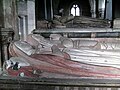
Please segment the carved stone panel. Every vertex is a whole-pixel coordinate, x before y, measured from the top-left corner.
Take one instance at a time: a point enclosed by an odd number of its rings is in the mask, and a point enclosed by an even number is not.
[[[0,31],[0,68],[2,68],[2,63],[9,58],[8,49],[9,44],[13,39],[13,33],[14,35],[13,30],[14,29],[8,28],[1,28]]]

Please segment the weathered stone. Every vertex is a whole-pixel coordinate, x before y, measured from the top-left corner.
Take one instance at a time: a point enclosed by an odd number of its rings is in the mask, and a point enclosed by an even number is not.
[[[118,19],[114,19],[113,26],[113,28],[120,28],[120,18],[116,18]]]
[[[66,23],[74,19],[74,16],[64,16],[60,18],[60,20],[62,23]]]
[[[70,27],[77,28],[87,28],[91,27],[104,28],[108,28],[112,25],[111,24],[109,20],[98,19],[86,17],[75,17],[73,20],[73,22],[69,23],[70,22],[66,23],[66,26],[70,28]]]
[[[59,25],[59,26],[63,25],[60,21],[56,20],[54,20],[52,21],[55,26]]]
[[[4,17],[4,24],[3,28],[12,28],[14,31],[14,39],[17,40],[19,39],[19,34],[18,36],[19,33],[17,23],[17,17],[18,19],[16,4],[17,6],[17,1],[15,0],[2,0],[3,4],[4,5],[0,7],[3,7]]]
[[[37,21],[37,28],[43,28],[47,29],[48,28],[48,24],[49,22],[45,20],[40,20],[42,21]]]

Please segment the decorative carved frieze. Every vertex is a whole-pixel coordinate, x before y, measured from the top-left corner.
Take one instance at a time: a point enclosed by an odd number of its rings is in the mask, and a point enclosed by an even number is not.
[[[2,45],[9,44],[13,39],[13,33],[14,35],[13,29],[9,28],[1,28],[1,37]]]

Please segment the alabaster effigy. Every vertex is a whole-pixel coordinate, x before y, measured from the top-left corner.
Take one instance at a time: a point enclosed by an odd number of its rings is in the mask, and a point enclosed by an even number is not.
[[[120,78],[120,59],[119,50],[120,52],[119,43],[119,39],[118,41],[112,40],[106,40],[106,42],[101,39],[97,40],[74,40],[58,35],[59,38],[54,38],[58,36],[56,35],[51,35],[49,40],[45,38],[42,36],[33,34],[29,34],[27,40],[25,41],[16,41],[10,44],[9,49],[10,53],[12,57],[11,59],[6,61],[5,64],[5,69],[8,73],[8,75],[15,76],[29,77],[33,77],[60,78]]]

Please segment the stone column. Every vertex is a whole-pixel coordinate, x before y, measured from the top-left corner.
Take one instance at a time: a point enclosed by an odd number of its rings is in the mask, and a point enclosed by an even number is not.
[[[3,1],[3,13],[4,17],[3,15],[4,19],[4,24],[3,28],[12,28],[14,31],[14,40],[18,40],[19,38],[19,34],[17,22],[18,15],[17,14],[17,7],[16,9],[17,4],[17,0],[0,0],[1,1]],[[1,7],[2,7],[2,6],[1,5]]]
[[[2,70],[2,66],[3,56],[3,50],[2,46],[3,48],[2,43],[2,32],[1,28],[5,27],[4,26],[4,13],[3,9],[4,11],[3,6],[3,0],[0,0],[0,74]]]
[[[2,56],[3,56],[2,53],[2,45],[1,41],[2,43],[2,38],[0,38],[0,71],[1,73],[2,65],[2,59],[3,61]],[[0,37],[2,37],[1,31],[1,27],[0,30]]]
[[[45,18],[47,21],[47,9],[46,0],[44,0],[44,4],[45,8],[44,6],[45,10]]]
[[[95,10],[91,10],[91,16],[92,18],[96,18],[96,11]]]
[[[0,0],[0,27],[4,27],[4,18],[3,5],[3,0]]]
[[[31,33],[36,27],[34,26],[36,26],[35,21],[35,0],[23,0],[21,1],[22,0],[18,1],[17,5],[18,3],[18,17],[19,15],[18,20],[19,29],[20,39],[25,40],[26,40],[27,35]]]
[[[28,23],[27,19],[28,15],[27,17],[27,1],[23,0],[22,1],[18,1],[17,5],[18,7],[18,20],[19,32],[20,40],[26,40],[26,36],[28,35],[28,28],[27,21]]]
[[[1,28],[0,31],[0,71],[2,68],[2,64],[4,61],[9,59],[9,57],[8,46],[13,39],[13,30],[9,28]]]
[[[99,18],[104,19],[104,15],[105,7],[105,0],[99,0]]]
[[[53,19],[53,0],[51,0],[51,19]]]
[[[44,0],[44,4],[45,8],[44,6],[45,10],[44,8],[45,12],[45,19],[48,20],[52,20],[53,18],[53,1],[51,0]]]
[[[26,21],[27,16],[23,15],[19,17],[21,18],[19,20],[20,26],[19,25],[20,29],[19,27],[20,33],[20,39],[22,40],[26,40],[27,34],[28,36],[28,31],[27,27],[28,27],[26,23],[27,23],[27,19]]]
[[[107,0],[106,5],[106,17],[105,15],[106,19],[111,20],[112,20],[112,0]]]
[[[96,18],[96,1],[94,0],[89,0],[91,8],[91,16],[92,18]]]
[[[36,27],[35,20],[35,0],[28,0],[27,3],[27,10],[28,22],[27,21],[28,25],[28,34],[29,34],[36,28],[35,25]]]
[[[17,14],[16,5],[17,7],[16,1],[18,0],[0,0],[0,27],[3,29],[0,29],[0,71],[2,67],[2,62],[5,60],[7,60],[9,55],[8,54],[8,50],[7,52],[8,44],[10,43],[9,41],[11,36],[12,38],[13,34],[10,36],[9,35],[9,34],[12,30],[12,34],[14,30],[14,32],[14,40],[18,40],[19,39],[17,21]]]

